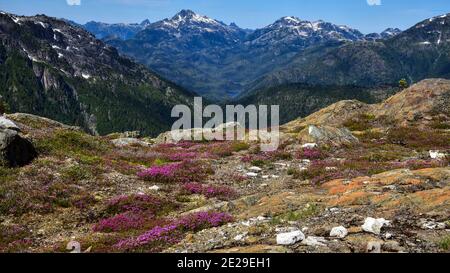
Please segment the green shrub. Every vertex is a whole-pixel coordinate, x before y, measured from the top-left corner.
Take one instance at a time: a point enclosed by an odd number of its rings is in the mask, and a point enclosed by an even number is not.
[[[448,143],[450,143],[450,134],[446,132],[440,132],[436,130],[420,130],[416,128],[410,127],[400,127],[398,128],[393,128],[388,132],[387,139],[388,143],[396,144],[415,149],[424,150],[444,148],[448,147]]]
[[[345,127],[352,131],[364,131],[369,129],[372,128],[371,122],[375,120],[375,116],[370,114],[362,114],[354,118],[352,118],[344,122],[343,125]]]
[[[58,130],[52,137],[40,139],[36,141],[36,146],[39,153],[44,154],[53,154],[66,156],[69,155],[75,156],[80,155],[94,155],[101,152],[105,152],[107,149],[107,144],[98,138],[94,137],[78,131],[62,130]]]
[[[244,150],[248,150],[250,147],[251,146],[247,143],[243,142],[234,142],[232,145],[232,150],[235,152],[243,151]]]

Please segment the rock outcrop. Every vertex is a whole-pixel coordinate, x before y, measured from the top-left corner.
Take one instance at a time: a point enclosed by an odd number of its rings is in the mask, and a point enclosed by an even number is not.
[[[450,118],[450,80],[440,79],[428,79],[420,82],[391,97],[384,102],[372,106],[372,112],[377,117],[387,117],[390,121],[404,125],[423,123],[429,123],[435,115],[440,115],[447,119]]]
[[[355,143],[359,141],[347,128],[339,128],[327,126],[317,126],[311,125],[304,129],[299,133],[298,138],[302,143],[312,143],[310,142],[321,144],[329,144],[335,146],[342,146],[340,145]]]
[[[0,164],[5,165],[11,167],[23,166],[31,162],[37,155],[37,153],[32,143],[27,139],[23,137],[19,134],[20,129],[15,123],[4,117],[0,117]]]
[[[442,120],[446,123],[450,123],[450,80],[442,79],[426,79],[404,90],[381,103],[369,105],[355,100],[343,101],[333,104],[305,118],[298,119],[281,126],[280,130],[289,134],[297,134],[310,125],[323,126],[343,127],[346,121],[364,115],[371,116],[373,120],[377,120],[387,126],[409,126],[407,125],[422,126],[428,124],[437,119]]]

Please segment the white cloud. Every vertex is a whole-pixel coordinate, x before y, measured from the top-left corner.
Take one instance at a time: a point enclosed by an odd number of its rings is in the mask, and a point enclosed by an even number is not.
[[[367,0],[367,4],[371,6],[380,6],[382,4],[381,1],[382,0]]]
[[[66,0],[67,4],[71,6],[77,5],[77,6],[81,5],[81,0]]]

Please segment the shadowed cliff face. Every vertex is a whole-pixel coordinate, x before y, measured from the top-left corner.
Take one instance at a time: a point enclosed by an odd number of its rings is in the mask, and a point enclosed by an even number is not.
[[[91,132],[103,134],[116,131],[133,130],[141,130],[149,134],[157,134],[168,128],[171,122],[170,113],[172,106],[179,103],[190,104],[192,94],[160,78],[141,65],[119,55],[115,49],[106,45],[81,28],[75,27],[63,21],[44,16],[24,17],[4,13],[0,15],[0,94],[12,111],[33,113],[49,117],[69,124],[78,125]]]

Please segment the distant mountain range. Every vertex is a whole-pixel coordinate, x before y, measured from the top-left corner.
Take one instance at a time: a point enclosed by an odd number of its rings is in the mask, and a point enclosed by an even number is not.
[[[147,19],[138,24],[137,23],[129,24],[122,23],[112,24],[103,23],[99,22],[91,21],[81,26],[88,31],[94,34],[99,39],[112,38],[116,38],[120,39],[125,40],[133,38],[136,34],[144,29],[149,25],[150,25],[150,21]]]
[[[431,77],[450,78],[450,14],[428,19],[417,24],[409,29],[398,34],[391,38],[372,42],[360,41],[324,48],[319,47],[301,52],[286,65],[275,69],[263,77],[256,80],[245,89],[252,90],[292,83],[306,83],[314,85],[355,85],[363,87],[373,87],[388,84],[394,85],[403,77],[412,83]]]
[[[286,65],[276,68],[271,72],[249,84],[234,102],[246,104],[279,104],[281,111],[281,119],[284,123],[297,116],[304,116],[328,104],[344,99],[356,99],[370,103],[382,100],[398,91],[398,81],[403,78],[412,83],[428,78],[450,78],[450,15],[444,15],[420,22],[411,28],[388,39],[372,41],[361,41],[332,45],[322,45],[307,49],[297,55]]]
[[[152,23],[147,20],[139,24],[107,24],[91,22],[83,26],[67,20],[51,18],[43,15],[25,17],[1,12],[0,17],[0,99],[7,103],[11,111],[33,113],[66,123],[80,126],[92,133],[105,134],[118,131],[139,130],[146,134],[155,135],[168,129],[173,121],[170,117],[171,108],[177,104],[192,105],[192,97],[198,93],[213,101],[249,104],[280,104],[282,123],[301,116],[305,116],[336,101],[347,99],[356,99],[370,103],[377,102],[399,91],[398,82],[403,77],[411,83],[427,78],[450,78],[450,14],[428,19],[402,32],[397,29],[388,29],[382,33],[365,35],[354,29],[321,21],[309,22],[293,17],[283,17],[267,27],[256,30],[243,29],[234,24],[227,24],[184,9],[172,18]],[[100,41],[85,29],[104,39]]]
[[[118,33],[114,34],[115,25],[108,25],[102,24],[103,28],[99,31],[88,23],[83,27],[116,48],[123,53],[134,58],[169,79],[189,89],[213,99],[220,100],[234,96],[246,91],[248,85],[267,74],[290,63],[298,54],[309,48],[321,45],[333,46],[361,41],[372,41],[391,38],[399,33],[399,29],[389,29],[380,34],[371,34],[367,36],[356,30],[346,26],[340,26],[322,21],[309,22],[295,17],[283,17],[267,27],[255,30],[242,29],[235,24],[228,25],[222,22],[195,13],[189,10],[183,10],[171,18],[147,25],[132,38],[126,39],[121,38],[122,29]],[[105,39],[105,32],[109,34]],[[129,25],[134,29],[135,25]]]
[[[120,131],[139,130],[146,134],[155,135],[169,128],[171,123],[170,112],[173,106],[180,103],[191,105],[193,94],[161,78],[142,65],[136,63],[130,59],[120,56],[116,49],[107,45],[84,30],[65,21],[52,18],[43,15],[26,17],[0,12],[0,93],[3,102],[6,102],[12,112],[26,112],[40,115],[73,125],[78,125],[91,132],[103,134]]]

